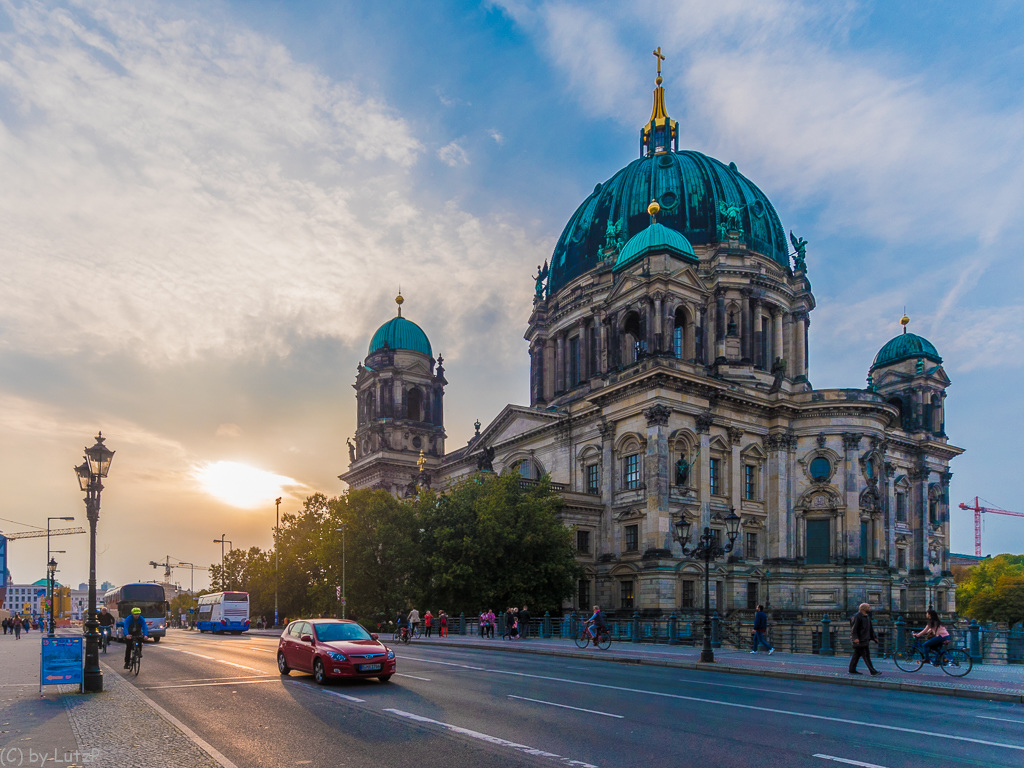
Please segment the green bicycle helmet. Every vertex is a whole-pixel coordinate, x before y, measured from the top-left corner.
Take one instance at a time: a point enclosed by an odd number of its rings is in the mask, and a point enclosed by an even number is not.
[[[131,613],[134,615],[140,615],[141,613],[141,609],[137,607],[133,608],[132,607]]]

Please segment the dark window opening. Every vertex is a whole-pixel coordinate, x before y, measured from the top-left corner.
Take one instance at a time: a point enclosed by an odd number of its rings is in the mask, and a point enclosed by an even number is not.
[[[625,551],[630,552],[634,552],[639,550],[638,525],[626,525],[624,531],[624,537]]]
[[[830,520],[806,520],[806,564],[828,564],[830,560]]]

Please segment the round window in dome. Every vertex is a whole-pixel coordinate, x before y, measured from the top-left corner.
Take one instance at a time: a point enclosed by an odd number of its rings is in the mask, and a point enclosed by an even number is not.
[[[676,194],[672,192],[667,192],[662,195],[659,202],[662,208],[671,209],[677,204],[678,199]]]
[[[812,479],[816,481],[826,481],[830,477],[832,469],[831,463],[827,458],[819,456],[815,458],[811,461],[809,469]]]
[[[751,207],[753,212],[756,217],[760,218],[764,216],[765,212],[765,207],[761,200],[756,200]]]

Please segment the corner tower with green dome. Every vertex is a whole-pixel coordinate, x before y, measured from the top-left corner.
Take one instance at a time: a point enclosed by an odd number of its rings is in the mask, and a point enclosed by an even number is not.
[[[357,429],[353,440],[348,441],[350,465],[339,478],[355,488],[382,488],[401,497],[413,492],[418,484],[430,484],[430,472],[437,467],[444,452],[443,398],[445,384],[443,358],[433,359],[430,341],[424,331],[414,322],[402,316],[403,296],[396,296],[397,315],[380,326],[372,336],[365,361],[358,366],[355,385],[357,405]]]

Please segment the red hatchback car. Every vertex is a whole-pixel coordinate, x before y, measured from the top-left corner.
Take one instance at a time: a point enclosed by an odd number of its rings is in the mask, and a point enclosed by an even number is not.
[[[317,683],[324,684],[330,679],[351,678],[376,678],[383,682],[388,682],[396,670],[396,653],[379,641],[376,633],[371,634],[355,621],[331,619],[313,619],[291,621],[281,635],[277,657],[280,674],[286,675],[292,670],[312,673]]]

